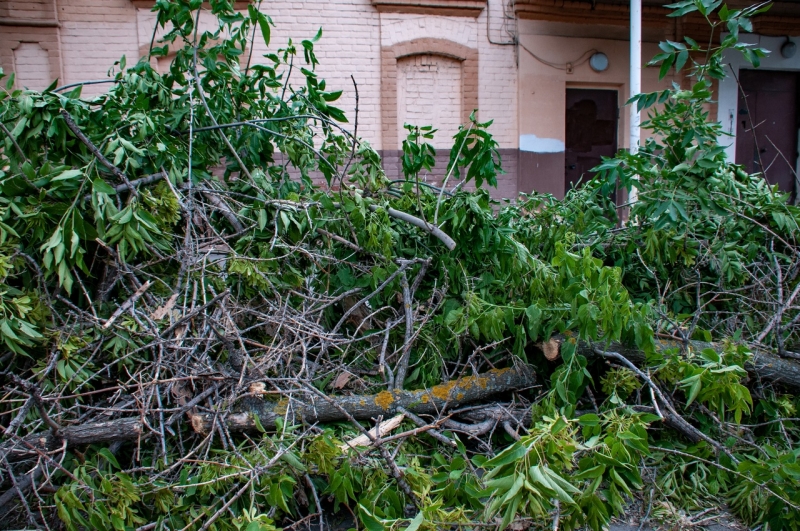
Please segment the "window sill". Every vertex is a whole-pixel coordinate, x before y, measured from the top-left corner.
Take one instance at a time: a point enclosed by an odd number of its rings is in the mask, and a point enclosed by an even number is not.
[[[372,5],[374,5],[379,12],[396,13],[429,14],[433,15],[477,17],[487,5],[487,0],[372,0]]]

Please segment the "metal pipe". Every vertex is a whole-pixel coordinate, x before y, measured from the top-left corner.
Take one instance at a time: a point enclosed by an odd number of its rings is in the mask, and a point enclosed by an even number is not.
[[[642,32],[641,26],[642,16],[642,4],[641,0],[630,0],[630,98],[641,93],[641,78],[642,58],[641,54]],[[629,148],[631,153],[638,152],[640,141],[640,115],[637,104],[632,104],[629,109],[630,114],[629,121]],[[637,198],[636,188],[631,190],[630,198],[630,202],[635,202]]]

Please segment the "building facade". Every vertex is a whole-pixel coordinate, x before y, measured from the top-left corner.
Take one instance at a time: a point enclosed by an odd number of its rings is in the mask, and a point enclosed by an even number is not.
[[[354,77],[359,91],[359,133],[382,153],[388,175],[398,176],[403,124],[432,125],[439,130],[432,144],[439,149],[439,172],[445,166],[452,136],[475,108],[481,120],[494,120],[491,130],[500,144],[505,174],[493,196],[511,198],[519,192],[542,191],[560,197],[603,157],[629,146],[628,112],[620,112],[629,96],[628,0],[274,0],[260,4],[274,22],[271,49],[315,35],[321,25],[324,35],[316,47],[321,77],[345,92],[339,106],[352,116],[355,105]],[[0,67],[16,73],[16,86],[40,90],[57,78],[61,84],[106,78],[111,65],[125,55],[129,63],[147,53],[154,32],[153,0],[0,0]],[[768,178],[793,192],[796,172],[800,107],[797,103],[800,54],[786,58],[779,51],[791,35],[800,34],[796,4],[785,0],[757,19],[754,41],[776,51],[764,64],[773,77],[750,73],[738,58],[730,57],[736,75],[718,86],[719,104],[714,110],[731,135],[729,156],[757,171],[766,170]],[[646,60],[658,53],[658,41],[708,35],[704,22],[696,19],[669,19],[660,2],[644,0],[642,57]],[[775,153],[751,153],[752,145],[770,146],[752,125],[778,121],[769,131],[785,158],[768,167],[764,160]],[[657,68],[642,69],[642,91],[652,91],[686,81],[673,75],[659,82]],[[86,85],[84,96],[102,92],[105,85]],[[262,43],[256,42],[254,59],[267,52]],[[793,107],[791,112],[780,112],[774,100]],[[743,77],[748,84],[740,91],[735,79]],[[248,2],[241,1],[235,7],[245,10]],[[212,25],[210,14],[201,24]]]

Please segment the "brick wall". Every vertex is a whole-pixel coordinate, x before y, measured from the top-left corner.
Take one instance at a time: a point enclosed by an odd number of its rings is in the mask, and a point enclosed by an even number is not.
[[[430,143],[436,147],[449,147],[453,136],[457,133],[462,120],[462,65],[460,60],[444,56],[428,54],[419,54],[400,58],[397,62],[397,102],[398,118],[397,122],[399,139],[404,138],[407,132],[404,128],[405,123],[418,126],[432,125],[437,131]]]
[[[15,85],[20,88],[25,87],[35,90],[41,90],[45,88],[56,78],[61,77],[61,61],[60,46],[57,27],[35,27],[5,26],[0,28],[0,65],[6,74],[17,71]]]
[[[371,0],[328,0],[324,2],[276,0],[262,3],[262,8],[275,22],[269,52],[285,46],[291,37],[296,45],[303,39],[313,37],[322,25],[324,34],[316,46],[319,76],[327,80],[328,87],[345,91],[337,104],[355,121],[355,80],[358,90],[358,134],[387,155],[387,171],[396,174],[397,151],[404,136],[403,123],[431,124],[440,129],[434,141],[444,159],[439,166],[445,168],[450,138],[475,108],[479,108],[481,120],[494,119],[491,129],[505,153],[504,164],[509,173],[497,194],[514,195],[516,179],[517,118],[516,57],[514,46],[493,45],[487,40],[508,41],[509,20],[504,17],[503,0],[493,0],[489,3],[473,2],[478,8],[466,13],[380,12]],[[49,21],[50,27],[0,27],[0,64],[6,71],[19,70],[17,85],[41,89],[57,76],[62,84],[106,78],[113,63],[125,55],[130,65],[147,52],[153,33],[155,17],[144,0],[0,0],[0,16]],[[108,89],[107,85],[84,86],[83,96],[92,96]],[[252,60],[258,61],[268,50],[257,37]],[[201,30],[212,29],[213,18],[201,15]]]
[[[355,91],[352,76],[357,84],[359,97],[358,133],[380,150],[381,115],[380,110],[380,36],[379,14],[368,0],[327,0],[323,2],[303,2],[283,0],[262,3],[262,11],[271,16],[276,26],[272,32],[270,51],[286,46],[290,37],[298,47],[301,39],[311,39],[322,26],[323,30],[322,38],[315,47],[320,64],[317,68],[318,74],[327,81],[328,87],[340,89],[345,91],[336,105],[344,110],[351,122],[355,119]],[[254,48],[254,61],[268,51],[258,38]]]
[[[0,3],[0,17],[21,20],[34,20],[38,21],[51,20],[55,17],[55,0],[2,0]]]
[[[498,188],[492,188],[487,183],[483,185],[495,199],[515,199],[518,191],[517,186],[518,162],[519,153],[517,149],[500,149],[500,156],[503,170],[507,173],[498,176]],[[442,185],[447,177],[447,168],[451,151],[447,149],[438,149],[435,157],[436,163],[431,172],[424,170],[419,176],[420,181],[436,186]],[[403,179],[401,158],[401,152],[396,150],[390,150],[381,152],[384,167],[387,177],[391,180]],[[447,183],[447,189],[452,190],[464,177],[463,172],[460,180],[451,175]],[[469,182],[461,187],[466,190],[475,190],[475,182]]]
[[[52,81],[53,77],[51,71],[48,51],[43,48],[38,42],[22,42],[13,50],[14,70],[17,74],[16,82],[17,86],[28,88],[34,90],[42,90],[48,86]]]
[[[508,31],[515,31],[515,20],[512,13],[511,19],[507,18],[502,1],[491,1],[487,9],[482,12],[477,21],[478,31],[481,32],[477,40],[480,63],[478,92],[479,96],[478,105],[481,120],[494,120],[490,129],[503,149],[517,148],[519,135],[518,118],[519,107],[517,82],[518,78],[517,55],[516,46],[508,44],[513,40]]]
[[[135,64],[139,57],[136,11],[130,0],[57,0],[60,27],[62,53],[64,57],[62,84],[71,83],[85,80],[106,78],[112,65],[125,54],[128,64]],[[106,85],[90,85],[83,88],[83,96],[98,95],[108,89]]]

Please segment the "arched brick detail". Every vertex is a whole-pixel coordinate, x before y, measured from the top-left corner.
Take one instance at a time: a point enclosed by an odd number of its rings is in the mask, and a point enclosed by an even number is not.
[[[0,66],[3,66],[7,73],[11,73],[15,68],[14,52],[23,44],[35,44],[42,48],[47,54],[49,70],[46,74],[49,79],[45,87],[30,87],[41,91],[51,82],[58,79],[63,81],[60,44],[56,27],[19,26],[11,28],[6,34],[0,33]],[[21,89],[22,85],[15,82],[16,88]]]
[[[382,146],[384,150],[398,150],[400,143],[398,138],[397,69],[397,61],[401,58],[416,55],[427,54],[440,55],[453,58],[462,62],[462,98],[461,107],[463,115],[462,121],[466,124],[472,111],[478,108],[479,55],[477,50],[449,40],[434,38],[420,38],[381,48],[381,103],[382,125]]]

